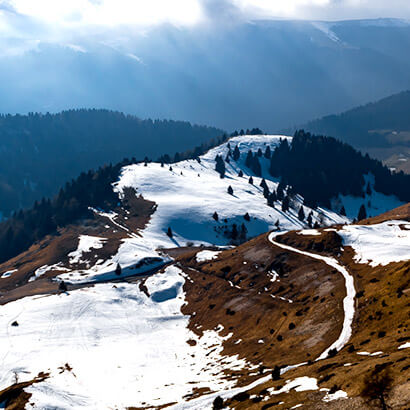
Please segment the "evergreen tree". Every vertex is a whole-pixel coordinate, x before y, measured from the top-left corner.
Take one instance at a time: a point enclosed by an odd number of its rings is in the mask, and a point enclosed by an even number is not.
[[[244,175],[242,170],[240,170],[238,174],[238,177],[243,177],[243,175]]]
[[[312,227],[313,219],[313,212],[311,211],[308,216],[307,221],[309,227]]]
[[[213,215],[213,219],[216,221],[220,220],[219,219],[219,217],[216,211],[215,211]]]
[[[229,164],[230,162],[229,153],[226,155],[225,162]]]
[[[260,157],[262,157],[263,154],[261,148],[259,148],[257,152],[257,156]]]
[[[249,149],[247,156],[246,155],[245,165],[249,168],[251,168],[253,160],[253,152],[250,150]]]
[[[343,205],[340,211],[340,215],[345,216],[346,216],[346,211],[344,206]]]
[[[266,148],[264,155],[265,158],[270,159],[271,157],[271,149],[269,145]]]
[[[232,187],[229,185],[227,190],[228,194],[233,195],[233,191],[234,192]]]
[[[362,204],[359,210],[357,220],[358,218],[358,222],[359,221],[363,220],[367,218],[366,208],[365,208],[364,204]]]
[[[245,216],[244,214],[244,219],[249,222],[250,221],[250,217],[248,212],[246,212]]]
[[[239,145],[236,145],[233,152],[233,158],[236,162],[240,157],[240,152],[238,146]]]
[[[216,163],[215,170],[220,174],[220,178],[224,178],[225,174],[225,163],[223,159],[220,155],[217,155],[215,159]]]
[[[285,212],[289,210],[290,205],[290,201],[289,196],[286,195],[282,201],[282,211]]]
[[[266,187],[267,189],[267,184],[265,179],[264,178],[261,180],[260,187],[264,188]]]
[[[255,155],[252,160],[251,167],[250,167],[256,176],[261,177],[262,173],[262,171],[260,163],[258,156]]]
[[[250,185],[251,183],[253,186],[254,180],[253,182],[253,178],[254,177],[250,176],[248,181]]]
[[[274,206],[275,196],[273,191],[272,193],[268,195],[267,200],[267,204],[272,207]]]
[[[300,221],[304,221],[305,217],[305,215],[304,211],[303,206],[301,206],[298,213],[298,218]]]
[[[117,263],[115,271],[115,274],[119,276],[120,274],[121,276],[122,270],[122,269],[119,263]]]
[[[280,225],[280,223],[279,218],[275,223],[276,228],[279,229]]]
[[[167,231],[167,235],[169,238],[173,238],[173,233],[171,227],[168,227]]]
[[[266,184],[263,189],[263,194],[264,198],[268,199],[270,195],[270,192]]]
[[[59,284],[59,290],[63,292],[66,292],[68,290],[67,287],[66,283],[63,281],[62,280]]]

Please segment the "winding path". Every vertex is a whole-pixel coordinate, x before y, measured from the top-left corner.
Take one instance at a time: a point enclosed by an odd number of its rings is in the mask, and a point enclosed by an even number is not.
[[[297,253],[314,259],[322,261],[342,274],[345,280],[346,295],[343,301],[344,315],[343,327],[338,339],[319,356],[316,361],[327,358],[330,350],[335,349],[339,351],[348,343],[352,333],[352,325],[355,313],[354,304],[354,300],[356,292],[353,277],[336,259],[300,250],[287,245],[282,244],[275,241],[275,233],[271,233],[268,238],[271,243],[276,246],[291,252]],[[224,399],[231,397],[237,393],[249,390],[272,379],[270,374],[256,380],[252,383],[246,386],[222,392],[217,392],[197,398],[191,401],[181,403],[171,406],[172,410],[183,410],[187,409],[194,410],[199,410],[211,406],[213,400],[218,396]],[[308,364],[306,363],[294,364],[281,369],[281,375],[292,369]]]
[[[273,245],[292,252],[298,253],[311,258],[322,261],[333,268],[339,271],[343,276],[345,280],[346,295],[343,301],[344,313],[344,319],[342,331],[337,340],[320,355],[316,360],[320,360],[326,358],[330,350],[335,349],[339,351],[341,349],[346,345],[350,338],[352,333],[352,325],[355,313],[354,304],[354,300],[356,292],[352,275],[350,275],[346,268],[340,265],[336,259],[304,251],[279,243],[274,240],[276,234],[272,233],[269,236],[269,240]]]

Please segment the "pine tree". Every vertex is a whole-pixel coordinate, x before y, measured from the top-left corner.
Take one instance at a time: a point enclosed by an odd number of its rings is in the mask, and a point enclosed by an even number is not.
[[[238,177],[243,177],[243,172],[241,169],[238,174]]]
[[[253,186],[253,181],[254,183],[253,178],[251,175],[248,181],[250,185],[251,183]]]
[[[225,162],[230,163],[230,160],[229,155],[230,157],[229,151],[227,155],[226,154]]]
[[[245,161],[245,165],[249,168],[251,168],[253,159],[253,154],[251,150],[249,150]]]
[[[239,145],[236,145],[234,150],[233,153],[233,158],[236,162],[240,157],[240,152],[238,146]]]
[[[251,167],[252,170],[256,176],[261,177],[262,173],[262,171],[260,163],[258,156],[255,155],[252,160]]]
[[[264,188],[267,187],[267,184],[264,178],[261,180],[260,187]]]
[[[267,198],[267,202],[268,206],[269,206],[273,207],[274,205],[275,197],[274,193],[270,193]]]
[[[343,205],[340,211],[340,215],[345,216],[346,216],[346,211],[344,206]]]
[[[173,233],[171,227],[168,227],[167,234],[167,235],[169,238],[173,238]]]
[[[213,215],[213,219],[216,221],[220,220],[219,219],[219,217],[216,211],[215,211]]]
[[[227,190],[228,194],[233,195],[233,191],[234,192],[232,187],[229,185]]]
[[[289,210],[290,202],[289,196],[286,195],[283,199],[282,202],[282,211],[285,212]]]
[[[250,217],[248,212],[246,212],[245,216],[244,214],[244,219],[249,222],[250,221]]]
[[[309,227],[312,227],[313,219],[313,212],[311,211],[308,216],[307,221]]]
[[[169,172],[170,170],[172,173],[173,169],[171,165],[169,168]]]
[[[164,166],[164,162],[162,160],[161,162],[161,168],[165,167]]]
[[[275,223],[276,228],[279,229],[280,225],[280,223],[279,218]]]
[[[260,157],[262,157],[263,154],[261,148],[259,148],[257,152],[257,156]]]
[[[66,292],[67,290],[67,286],[65,282],[63,281],[62,280],[59,284],[59,290],[63,292]]]
[[[271,149],[269,145],[266,148],[264,155],[265,158],[270,159],[272,154],[271,151]]]
[[[268,187],[267,186],[266,184],[263,189],[263,194],[264,198],[268,199],[270,195],[270,192]]]
[[[120,274],[121,276],[122,270],[122,269],[119,263],[117,263],[115,271],[115,274],[119,276]]]
[[[220,155],[217,155],[215,159],[216,162],[215,169],[220,175],[220,178],[224,178],[225,174],[225,163],[223,159]]]
[[[362,204],[359,210],[357,220],[358,218],[358,222],[359,221],[363,220],[367,218],[366,208],[365,208],[364,204]]]
[[[301,222],[302,221],[305,219],[305,215],[304,211],[303,206],[301,206],[298,213],[298,218]]]

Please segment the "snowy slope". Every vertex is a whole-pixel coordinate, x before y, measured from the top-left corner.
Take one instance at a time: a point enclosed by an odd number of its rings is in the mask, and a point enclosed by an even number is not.
[[[366,263],[373,267],[380,265],[385,266],[391,263],[410,260],[410,224],[405,221],[389,221],[374,225],[355,225],[345,226],[342,230],[338,231],[338,235],[342,236],[344,245],[353,247],[355,253],[355,261],[359,263]]]
[[[247,363],[234,357],[221,357],[222,340],[217,331],[207,331],[200,339],[187,328],[189,318],[180,312],[186,298],[182,289],[185,280],[178,268],[172,266],[167,268],[165,273],[152,276],[145,283],[150,297],[140,290],[138,284],[99,284],[94,287],[73,291],[68,294],[28,297],[0,307],[0,348],[2,355],[0,366],[0,390],[12,384],[16,376],[19,381],[30,380],[41,371],[50,372],[51,378],[26,390],[34,395],[29,401],[35,403],[34,408],[86,409],[122,408],[129,406],[144,406],[144,402],[155,406],[178,401],[195,388],[208,387],[216,390],[232,387],[234,383],[224,379],[223,369],[242,369]],[[186,342],[190,339],[198,342],[193,347]],[[18,326],[9,326],[14,321],[18,321]]]
[[[290,210],[284,213],[281,209],[281,201],[276,201],[273,208],[268,205],[260,185],[262,178],[256,177],[245,164],[246,156],[250,149],[255,153],[260,149],[264,153],[268,145],[273,151],[283,137],[291,141],[292,137],[269,135],[245,136],[233,137],[227,142],[210,150],[198,160],[188,160],[163,166],[159,163],[135,164],[123,168],[119,180],[114,186],[115,191],[122,197],[125,189],[131,187],[135,189],[137,194],[157,204],[157,208],[146,227],[137,234],[130,232],[128,228],[118,223],[115,213],[100,213],[126,232],[129,237],[124,240],[117,254],[109,260],[100,262],[85,271],[64,273],[60,278],[72,282],[107,279],[114,277],[115,267],[119,262],[124,269],[123,275],[135,275],[138,271],[126,269],[145,258],[163,258],[164,262],[170,261],[157,251],[162,248],[170,248],[192,244],[224,246],[232,244],[228,233],[235,223],[239,230],[244,223],[247,233],[247,239],[277,228],[275,224],[279,224],[279,231],[299,230],[307,227],[306,219],[303,223],[298,218],[298,210],[303,204],[303,198],[297,195],[292,202]],[[401,204],[397,199],[372,191],[370,199],[341,197],[336,200],[334,209],[339,209],[344,204],[349,217],[355,217],[360,204],[365,202],[369,213],[382,212],[385,208],[390,209]],[[322,225],[343,224],[351,221],[347,217],[343,217],[330,210],[321,208],[314,210],[304,206],[304,215],[313,214],[313,223],[318,222]],[[226,159],[229,150],[233,151],[236,145],[242,153],[237,161],[230,157],[230,162],[226,164],[226,174],[223,180],[215,169],[217,154]],[[276,190],[279,181],[271,177],[268,171],[269,161],[262,155],[259,159],[264,177],[270,191]],[[139,272],[149,271],[151,267],[146,263]],[[168,228],[172,228],[173,238],[166,235]],[[371,174],[364,178],[372,186]],[[215,212],[220,216],[218,222],[212,217]],[[233,190],[233,196],[227,192],[229,185]],[[247,212],[251,218],[248,222],[244,217]],[[249,183],[249,176],[253,176],[254,184]],[[154,267],[162,262],[156,259]],[[237,176],[241,170],[244,176]]]

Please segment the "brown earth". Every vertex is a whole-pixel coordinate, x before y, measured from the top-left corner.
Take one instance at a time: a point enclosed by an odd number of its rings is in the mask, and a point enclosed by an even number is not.
[[[288,409],[299,404],[308,409],[380,409],[378,402],[365,400],[362,396],[366,378],[373,372],[389,372],[393,381],[387,392],[387,402],[391,409],[410,409],[410,357],[407,349],[399,350],[398,347],[410,340],[409,328],[410,320],[410,261],[402,262],[373,268],[366,264],[358,264],[353,261],[354,251],[347,246],[338,259],[353,275],[357,292],[355,317],[353,325],[353,333],[348,345],[333,357],[306,365],[288,372],[279,380],[263,384],[233,399],[227,400],[225,404],[236,409]],[[349,399],[335,401],[327,403],[322,401],[325,392],[315,391],[282,393],[278,395],[271,395],[266,389],[273,388],[277,390],[289,380],[304,376],[313,377],[318,380],[319,388],[341,389],[348,394]],[[296,242],[300,249],[312,251],[320,236],[303,236],[290,232],[282,237],[281,241],[295,247]],[[338,254],[340,249],[329,249],[329,232],[323,232],[324,242],[323,246],[333,257]],[[358,352],[377,353],[373,356],[357,355]],[[329,335],[327,342],[331,344],[335,337]],[[402,215],[406,208],[395,211]],[[329,318],[330,311],[323,314]],[[319,317],[315,324],[322,323]],[[284,364],[279,359],[275,363]],[[305,322],[307,328],[310,324]]]
[[[98,259],[106,260],[116,254],[123,239],[129,237],[129,232],[137,232],[146,225],[156,208],[155,203],[136,196],[133,190],[127,190],[122,205],[115,210],[118,215],[116,222],[127,229],[122,229],[107,218],[96,214],[90,219],[79,220],[76,224],[71,225],[59,230],[55,235],[49,235],[42,240],[32,245],[28,250],[0,265],[0,273],[18,269],[9,277],[0,279],[0,305],[27,296],[50,293],[58,293],[58,283],[52,279],[65,271],[57,268],[49,270],[39,278],[31,282],[29,280],[38,268],[46,265],[51,266],[58,263],[60,267],[72,270],[81,270],[93,265]],[[70,264],[68,254],[77,249],[80,235],[86,235],[95,236],[107,239],[101,249],[95,249],[82,255],[82,263]]]
[[[362,225],[376,224],[391,220],[401,220],[410,221],[410,203],[409,203],[385,213],[372,218],[366,219],[358,223]]]

